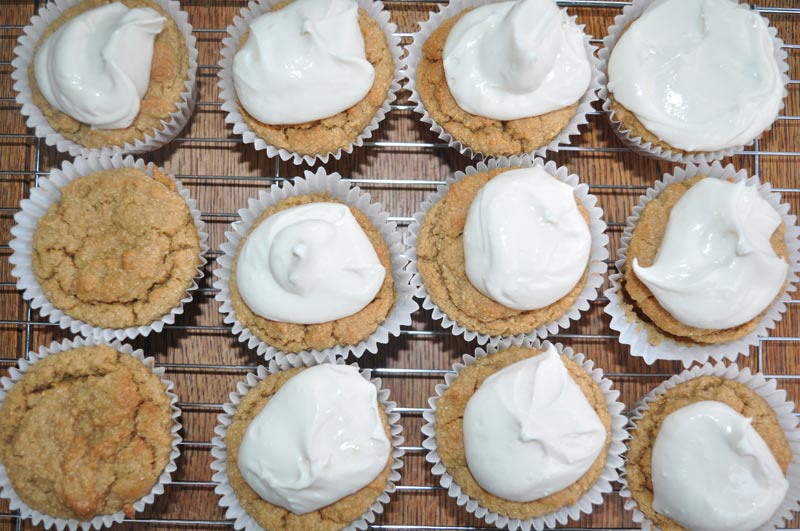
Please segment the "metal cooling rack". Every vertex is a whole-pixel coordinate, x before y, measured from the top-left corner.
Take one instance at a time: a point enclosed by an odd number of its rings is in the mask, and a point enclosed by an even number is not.
[[[39,346],[34,337],[42,328],[50,328],[57,335],[56,326],[41,320],[15,289],[9,266],[0,281],[0,300],[16,298],[20,309],[17,318],[0,318],[0,345],[13,348],[0,355],[0,364],[6,367],[14,364],[19,356]],[[37,186],[40,178],[61,161],[62,157],[46,159],[52,150],[30,132],[4,132],[0,133],[0,150],[5,143],[22,142],[32,150],[33,156],[25,167],[9,167],[8,161],[0,159],[0,187],[13,181],[15,177],[24,177],[27,187]],[[442,363],[442,368],[410,367],[389,367],[383,355],[361,361],[374,367],[375,375],[383,377],[391,389],[395,379],[425,379],[438,383],[448,371],[451,359]],[[189,515],[161,517],[146,512],[143,517],[127,521],[135,530],[156,526],[163,528],[232,528],[231,521],[224,519],[194,519]],[[204,186],[221,182],[257,182],[265,187],[286,178],[287,168],[274,161],[272,174],[268,176],[176,173],[176,177],[190,185]],[[10,81],[13,46],[0,47],[0,87],[5,87],[0,102],[0,124],[11,113],[18,113]],[[384,178],[351,178],[353,183],[367,188],[372,185],[390,188],[399,193],[421,187],[429,191],[445,181],[437,179]],[[255,364],[165,363],[160,363],[168,372],[193,371],[200,373],[233,373],[241,380],[245,373],[255,369]],[[392,518],[381,518],[372,530],[473,531],[496,528],[477,525],[442,525],[408,524],[394,514]],[[361,149],[404,152],[411,150],[434,154],[449,147],[439,141],[367,141]],[[390,505],[403,504],[403,494],[443,491],[431,474],[424,473],[422,478],[407,477],[405,472]],[[762,151],[760,142],[738,154],[751,160],[755,175],[760,173],[762,162],[769,157],[800,157],[800,138],[796,138],[788,151]],[[404,331],[402,335],[414,341],[430,337],[450,338],[451,334],[432,322],[427,313],[420,310],[415,317],[424,326]],[[241,144],[241,139],[232,135],[230,129],[222,125],[217,129],[229,136],[198,137],[188,136],[174,140],[178,146],[190,144]],[[165,327],[165,331],[189,335],[204,332],[230,334],[228,325],[178,324]],[[214,267],[214,259],[221,254],[218,248],[209,252],[206,283],[196,292],[194,304],[208,305],[216,291],[208,280]],[[572,0],[558,3],[582,10],[596,9],[609,10],[615,15],[627,2]],[[0,205],[0,219],[5,230],[5,240],[0,242],[0,256],[7,260],[10,253],[8,228],[12,225],[11,216],[18,211],[18,204]],[[637,195],[646,189],[648,185],[628,184],[592,184],[592,179],[586,179],[594,192],[627,193]],[[614,341],[616,334],[604,327],[596,333],[566,333],[552,336],[559,340]],[[394,104],[381,128],[391,128],[393,121],[410,116],[417,121],[412,104]],[[185,416],[203,412],[220,412],[220,402],[179,402]],[[21,530],[28,527],[15,512],[0,510],[0,529]],[[605,372],[609,377],[624,379],[663,378],[671,376],[673,372]],[[209,480],[173,480],[169,489],[188,489],[213,490],[215,483]],[[793,24],[800,25],[800,7],[756,7],[761,13],[793,17]],[[628,148],[599,146],[568,146],[563,150],[596,154],[629,152]],[[758,371],[764,366],[763,344],[777,341],[798,344],[800,337],[768,337],[759,342],[756,360]],[[235,211],[203,211],[205,222],[233,222],[237,217]],[[407,407],[401,402],[398,409],[406,426],[421,416],[422,407]],[[1,23],[0,38],[16,40],[24,25]],[[211,444],[208,440],[187,440],[182,443],[182,449],[209,453]],[[406,442],[406,462],[411,458],[421,459],[425,451],[417,442]],[[210,109],[222,115],[219,101],[206,99],[197,103],[198,111]],[[403,231],[412,220],[410,212],[396,213],[392,218]],[[423,3],[419,0],[391,0],[386,2],[388,9]],[[195,28],[196,35],[215,34],[221,39],[225,32],[225,28]],[[218,68],[217,64],[200,64],[198,74],[213,75]],[[625,221],[624,216],[608,221],[610,231],[621,231]],[[786,381],[800,379],[800,374],[774,374],[770,377]],[[798,121],[800,115],[784,113],[778,121]],[[788,194],[799,194],[800,188],[782,187],[774,190]],[[406,441],[422,440],[407,427],[404,434]],[[800,84],[796,68],[790,72],[792,85]],[[800,43],[786,43],[787,51],[800,50]],[[583,527],[569,527],[575,531],[595,529],[582,520]],[[596,111],[590,127],[595,127],[603,112]],[[412,33],[397,33],[407,44]],[[793,301],[788,312],[796,312],[799,301]],[[620,530],[631,528],[630,520],[627,514],[624,519],[629,527],[613,527]],[[607,301],[601,296],[592,306],[604,305]],[[0,22],[4,22],[5,15],[0,14]],[[21,333],[21,340],[12,337]],[[32,3],[38,9],[39,1]],[[203,82],[216,84],[209,79]],[[216,310],[217,303],[210,302]]]

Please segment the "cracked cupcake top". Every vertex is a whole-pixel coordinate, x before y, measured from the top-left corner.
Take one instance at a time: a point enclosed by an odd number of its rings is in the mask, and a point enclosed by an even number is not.
[[[171,450],[173,422],[169,398],[159,377],[137,359],[107,346],[78,347],[50,356],[33,365],[8,393],[0,410],[0,461],[5,466],[12,486],[21,499],[33,509],[55,517],[87,520],[98,514],[111,514],[123,509],[130,518],[133,514],[133,503],[151,490],[169,460]]]
[[[107,328],[123,328],[148,324],[162,317],[179,304],[186,290],[191,287],[200,259],[200,246],[198,232],[185,201],[175,189],[175,184],[155,167],[152,177],[138,169],[120,168],[96,172],[77,179],[62,188],[60,198],[39,221],[33,239],[32,267],[35,275],[49,301],[70,316],[96,326]]]

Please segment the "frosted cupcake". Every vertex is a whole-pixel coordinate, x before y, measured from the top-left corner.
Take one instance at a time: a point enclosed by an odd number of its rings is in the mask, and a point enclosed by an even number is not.
[[[672,160],[694,161],[720,159],[747,145],[769,128],[778,115],[786,95],[787,69],[782,43],[766,20],[748,6],[732,0],[641,0],[628,7],[609,31],[601,57],[606,60],[602,67],[607,76],[607,86],[601,94],[606,100],[604,105],[617,132],[623,140],[655,156]]]
[[[552,0],[521,0],[495,3],[480,1],[454,2],[421,26],[421,31],[416,34],[406,62],[412,93],[411,100],[419,104],[416,109],[439,136],[462,151],[489,156],[506,156],[544,152],[568,141],[569,135],[578,133],[577,125],[587,123],[584,116],[595,96],[593,49],[581,26]]]
[[[35,128],[37,136],[46,138],[48,144],[73,155],[87,154],[92,150],[138,153],[159,148],[176,136],[189,119],[194,101],[196,62],[197,53],[186,14],[180,10],[177,2],[145,0],[128,0],[110,3],[99,0],[63,0],[44,8],[26,29],[16,53],[14,78],[19,101],[28,117],[28,125]]]
[[[443,325],[471,339],[477,336],[481,344],[505,336],[544,337],[578,317],[580,309],[585,309],[601,283],[607,256],[601,210],[595,206],[596,199],[564,167],[556,169],[555,163],[523,161],[522,166],[508,166],[509,161],[492,162],[469,169],[466,174],[443,187],[426,203],[410,229],[414,236],[409,243],[416,248],[416,281],[421,284],[419,295],[425,298],[424,307],[434,309],[434,318],[443,318]]]
[[[267,149],[268,156],[278,155],[284,160],[313,163],[317,157],[325,162],[332,153],[337,159],[343,150],[350,152],[354,144],[368,138],[384,115],[396,89],[396,57],[399,53],[397,39],[391,36],[395,28],[380,3],[351,0],[297,0],[282,2],[267,0],[243,9],[242,16],[228,29],[232,36],[225,39],[220,75],[224,110],[228,111],[227,121],[234,124],[234,132],[244,134],[245,141],[255,143],[256,149]]]

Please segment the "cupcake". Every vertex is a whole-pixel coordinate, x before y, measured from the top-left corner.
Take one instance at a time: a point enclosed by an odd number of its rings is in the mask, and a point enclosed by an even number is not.
[[[360,374],[357,367],[328,363],[307,367],[272,361],[269,371],[260,366],[258,376],[248,375],[247,385],[240,384],[239,393],[232,395],[233,404],[226,404],[213,444],[216,492],[223,496],[220,503],[227,509],[226,518],[234,518],[236,527],[254,531],[268,529],[333,531],[363,529],[381,510],[399,477],[402,438],[398,414],[393,412],[394,403],[388,402],[388,390],[380,390],[380,381],[370,382],[368,372]]]
[[[370,197],[342,181],[338,174],[328,175],[321,169],[315,174],[306,171],[306,178],[273,186],[269,193],[261,192],[257,201],[251,199],[250,208],[239,211],[243,221],[233,224],[234,231],[226,233],[228,241],[221,246],[225,254],[218,262],[222,267],[214,272],[221,279],[215,282],[225,322],[234,324],[233,331],[268,358],[301,355],[323,359],[350,353],[360,356],[366,351],[376,352],[378,343],[385,343],[390,335],[399,335],[400,326],[411,324],[410,314],[418,307],[413,303],[408,274],[403,271],[406,262],[400,255],[404,250],[394,224],[387,222],[379,204],[370,204]]]
[[[65,340],[31,355],[31,360],[19,360],[19,370],[11,369],[11,378],[3,378],[3,388],[0,392],[0,482],[3,497],[9,499],[10,508],[33,520],[34,525],[43,522],[45,527],[98,528],[133,517],[162,492],[175,467],[178,450],[177,398],[170,391],[173,384],[163,379],[164,369],[153,369],[153,358],[144,358],[140,350],[134,351],[127,345]]]
[[[27,299],[54,323],[82,334],[121,339],[160,330],[166,322],[171,324],[191,297],[189,291],[197,288],[196,280],[201,277],[206,236],[194,203],[179,183],[156,167],[116,155],[113,159],[107,157],[80,159],[55,171],[31,195],[15,218],[12,262],[17,266],[12,272]]]
[[[732,155],[752,142],[771,126],[782,108],[788,80],[786,54],[774,28],[748,5],[731,0],[638,0],[624,10],[610,29],[600,55],[607,84],[601,92],[614,129],[623,141],[652,156],[680,162],[710,161]]]
[[[751,375],[748,369],[740,372],[736,366],[727,367],[721,365],[697,367],[672,378],[647,395],[634,410],[621,495],[626,499],[626,508],[634,510],[634,521],[642,523],[642,528],[666,531],[748,531],[781,527],[797,506],[797,464],[792,462],[800,440],[792,403],[786,403],[784,391],[776,391],[775,382],[766,380],[761,374]]]
[[[234,124],[234,132],[243,135],[245,143],[254,143],[257,150],[267,149],[267,156],[312,164],[318,159],[326,163],[330,154],[339,159],[343,150],[349,153],[375,130],[395,98],[394,92],[399,89],[399,38],[392,36],[397,27],[390,22],[381,2],[362,0],[296,0],[290,1],[262,0],[243,9],[228,30],[230,37],[224,39],[219,85],[227,122]]]
[[[428,461],[434,464],[433,474],[442,476],[440,482],[457,502],[489,523],[512,530],[551,527],[592,512],[592,504],[601,503],[602,493],[610,492],[623,449],[625,419],[622,404],[616,401],[618,394],[591,362],[559,345],[505,341],[500,350],[490,349],[488,355],[478,348],[475,358],[465,355],[463,364],[455,365],[455,374],[448,375],[445,385],[436,386],[437,396],[430,400],[432,409],[424,414],[428,424],[422,429],[427,438],[422,445],[429,449]]]
[[[114,152],[137,153],[158,149],[175,137],[189,119],[194,102],[197,52],[186,13],[180,10],[178,3],[165,0],[125,0],[114,2],[103,0],[61,0],[42,9],[25,31],[16,50],[14,86],[29,126],[50,145],[74,155],[87,155],[91,152],[110,154]]]
[[[443,318],[443,326],[482,343],[496,342],[503,336],[545,337],[579,317],[579,311],[587,309],[603,280],[607,255],[602,210],[596,206],[596,198],[565,168],[538,160],[515,159],[482,163],[451,179],[426,202],[410,228],[412,235],[409,245],[415,249],[412,266],[424,308],[434,309],[434,319]]]
[[[507,156],[527,154],[543,155],[548,150],[557,151],[558,144],[568,144],[570,135],[578,134],[578,125],[587,123],[585,116],[596,98],[597,76],[593,47],[581,26],[552,0],[524,0],[490,3],[486,0],[467,0],[451,3],[439,13],[432,15],[415,36],[406,60],[411,100],[417,104],[416,109],[439,137],[469,156]]]
[[[658,359],[681,359],[685,364],[720,356],[734,357],[744,352],[780,318],[788,299],[787,286],[795,281],[798,268],[798,241],[794,218],[787,215],[788,206],[780,204],[780,196],[770,193],[768,185],[759,185],[757,178],[717,165],[691,168],[667,176],[646,194],[628,222],[618,263],[619,274],[613,276],[607,312],[614,317],[610,327],[621,332],[621,342],[631,344],[631,354],[645,357],[648,362]]]

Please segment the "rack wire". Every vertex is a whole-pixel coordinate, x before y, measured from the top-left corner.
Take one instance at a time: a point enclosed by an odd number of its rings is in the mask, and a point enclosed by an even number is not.
[[[134,529],[208,529],[233,528],[218,505],[208,463],[215,419],[228,392],[262,361],[236,341],[220,317],[211,278],[225,227],[237,218],[236,210],[260,189],[300,174],[305,170],[269,159],[247,146],[225,126],[216,87],[218,51],[226,26],[245,1],[189,0],[181,3],[189,11],[200,51],[200,99],[192,125],[166,149],[142,157],[163,166],[186,184],[199,203],[212,238],[206,277],[187,313],[161,334],[131,342],[156,358],[176,384],[184,425],[178,473],[154,506],[119,527]],[[476,345],[452,336],[420,309],[412,326],[378,353],[358,360],[383,379],[399,406],[406,437],[404,475],[386,511],[371,529],[401,531],[475,531],[494,528],[468,515],[449,498],[426,466],[419,429],[427,398],[461,354],[472,352]],[[20,200],[64,158],[26,129],[14,99],[10,75],[14,43],[40,1],[22,1],[4,6],[0,19],[0,285],[0,368],[8,368],[29,351],[69,335],[40,317],[16,290],[8,261],[10,230]],[[351,155],[326,165],[327,171],[337,171],[385,204],[401,231],[405,231],[422,199],[453,172],[472,164],[427,132],[402,93],[375,137]],[[638,157],[614,139],[601,110],[590,113],[590,125],[578,140],[551,158],[575,171],[599,198],[606,212],[613,259],[626,216],[639,195],[672,165]],[[772,20],[785,40],[792,67],[787,104],[772,131],[730,161],[773,183],[797,213],[800,201],[800,89],[800,7],[793,7],[791,0],[777,0],[753,7]],[[627,405],[681,368],[678,364],[662,362],[650,367],[626,354],[601,311],[607,300],[600,296],[579,323],[553,338],[589,355],[617,384]],[[791,398],[800,398],[800,313],[794,300],[778,329],[738,362],[778,379]],[[592,515],[570,524],[572,530],[635,528],[615,489]],[[601,35],[626,2],[573,0],[558,3],[571,9],[594,35]],[[395,0],[386,3],[399,27],[398,34],[407,45],[418,20],[424,20],[438,2]],[[0,501],[0,531],[29,529],[30,525]],[[789,524],[800,529],[797,519]]]

